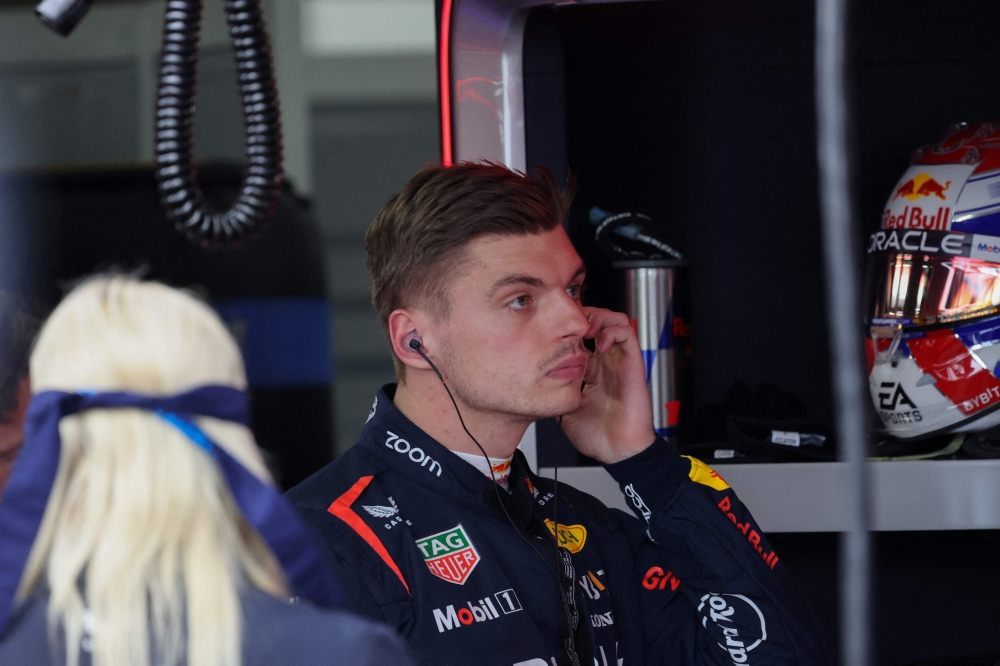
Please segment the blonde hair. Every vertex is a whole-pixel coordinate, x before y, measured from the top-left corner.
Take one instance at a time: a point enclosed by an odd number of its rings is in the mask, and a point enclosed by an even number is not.
[[[61,420],[61,454],[57,476],[18,591],[18,599],[25,599],[44,577],[50,590],[48,613],[50,640],[64,630],[67,665],[76,666],[82,639],[90,647],[94,666],[172,665],[183,658],[189,666],[239,666],[241,659],[240,587],[245,581],[275,596],[286,595],[285,582],[272,552],[242,517],[213,460],[175,428],[151,412],[135,409],[93,410]],[[59,305],[43,327],[29,364],[34,391],[124,391],[154,395],[176,394],[200,385],[225,385],[246,389],[246,379],[239,350],[222,322],[211,309],[188,294],[163,285],[122,276],[102,276],[85,281]],[[242,426],[203,417],[196,422],[214,440],[256,476],[271,481],[251,433]]]

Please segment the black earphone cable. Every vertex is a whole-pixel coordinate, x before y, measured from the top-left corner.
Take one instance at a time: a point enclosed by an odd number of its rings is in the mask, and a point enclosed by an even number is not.
[[[553,491],[554,499],[554,514],[555,532],[557,543],[558,544],[559,527],[558,514],[558,459],[554,466],[554,487]],[[561,429],[561,424],[563,416],[560,415],[557,422]],[[536,452],[537,450],[537,442],[536,444]]]
[[[499,485],[496,480],[492,464],[488,455],[478,441],[467,428],[453,395],[447,385],[438,369],[422,349],[422,343],[416,339],[412,339],[409,344],[430,366],[441,382],[452,402],[464,431],[477,446],[487,462],[497,499],[500,506],[511,525],[522,539],[530,546],[561,583],[558,573],[545,558],[520,530],[512,519],[499,493]]]
[[[514,530],[522,539],[538,556],[555,577],[558,585],[567,621],[568,635],[566,639],[567,643],[567,649],[572,665],[579,666],[579,661],[576,651],[573,616],[574,611],[567,604],[566,595],[574,595],[573,580],[568,581],[570,588],[567,592],[564,588],[563,579],[558,572],[545,557],[521,531],[513,520],[508,511],[499,492],[499,485],[496,481],[492,463],[488,455],[482,446],[467,428],[456,401],[439,370],[422,349],[422,342],[415,338],[409,341],[410,348],[416,351],[429,365],[441,382],[447,393],[455,409],[463,429],[480,451],[487,462],[497,499],[504,514]],[[555,546],[560,556],[568,557],[568,553],[560,553],[560,548],[558,540],[558,523],[556,520],[554,535],[556,542]],[[558,504],[557,481],[554,490],[555,511],[557,516]]]

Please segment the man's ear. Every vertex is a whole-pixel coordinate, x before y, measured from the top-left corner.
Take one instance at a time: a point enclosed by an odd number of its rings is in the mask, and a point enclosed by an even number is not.
[[[410,346],[410,341],[415,338],[420,339],[426,349],[428,341],[423,333],[432,336],[431,331],[421,329],[429,329],[427,318],[416,312],[404,309],[397,309],[390,314],[388,320],[389,335],[393,350],[396,355],[405,366],[426,370],[429,366],[419,353]]]

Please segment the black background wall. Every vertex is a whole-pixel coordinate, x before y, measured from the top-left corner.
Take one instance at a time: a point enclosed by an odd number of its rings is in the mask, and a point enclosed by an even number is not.
[[[308,204],[286,184],[273,222],[256,241],[237,251],[209,252],[192,245],[174,231],[161,209],[152,168],[83,169],[58,173],[11,172],[0,176],[0,234],[0,287],[28,295],[52,307],[74,282],[97,271],[123,270],[194,291],[217,307],[242,345],[248,373],[255,438],[270,457],[268,461],[278,483],[286,489],[300,482],[332,459],[331,365],[322,251]],[[235,197],[244,174],[241,165],[217,164],[199,168],[199,180],[207,202],[218,210],[225,209]]]
[[[635,210],[652,215],[690,258],[696,404],[720,400],[733,381],[772,382],[802,397],[814,418],[833,425],[817,181],[813,81],[813,2],[798,0],[675,0],[536,9],[528,23],[524,55],[528,165],[547,164],[561,175],[570,170],[580,183],[569,231],[589,267],[587,299],[593,304],[622,308],[609,265],[594,249],[586,213],[593,204],[611,211]],[[861,227],[866,233],[876,229],[885,200],[916,147],[938,141],[952,122],[1000,119],[1000,42],[994,35],[1000,20],[1000,4],[994,1],[870,0],[855,3],[852,39],[855,75]],[[995,564],[1000,535],[992,532],[877,534],[876,613],[878,663],[890,664],[947,654],[1000,651],[1000,609],[989,602],[1000,590]],[[837,637],[836,535],[801,534],[773,538],[822,617],[833,646]]]

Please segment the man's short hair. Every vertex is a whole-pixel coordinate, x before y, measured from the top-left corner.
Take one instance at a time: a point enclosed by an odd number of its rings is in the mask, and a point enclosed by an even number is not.
[[[28,361],[32,346],[41,326],[41,321],[23,300],[9,293],[0,291],[0,423],[6,423],[5,417],[18,407],[18,387],[21,379],[28,374]]]
[[[569,207],[574,189],[572,179],[565,190],[561,190],[551,172],[543,167],[537,167],[537,177],[514,171],[494,162],[463,162],[450,167],[431,165],[422,168],[379,212],[366,234],[367,268],[372,280],[372,302],[388,340],[388,317],[394,310],[419,304],[437,318],[447,318],[449,313],[448,290],[452,278],[464,259],[464,249],[475,238],[490,235],[504,236],[542,234],[561,224]],[[392,352],[397,378],[403,379],[406,368]]]

